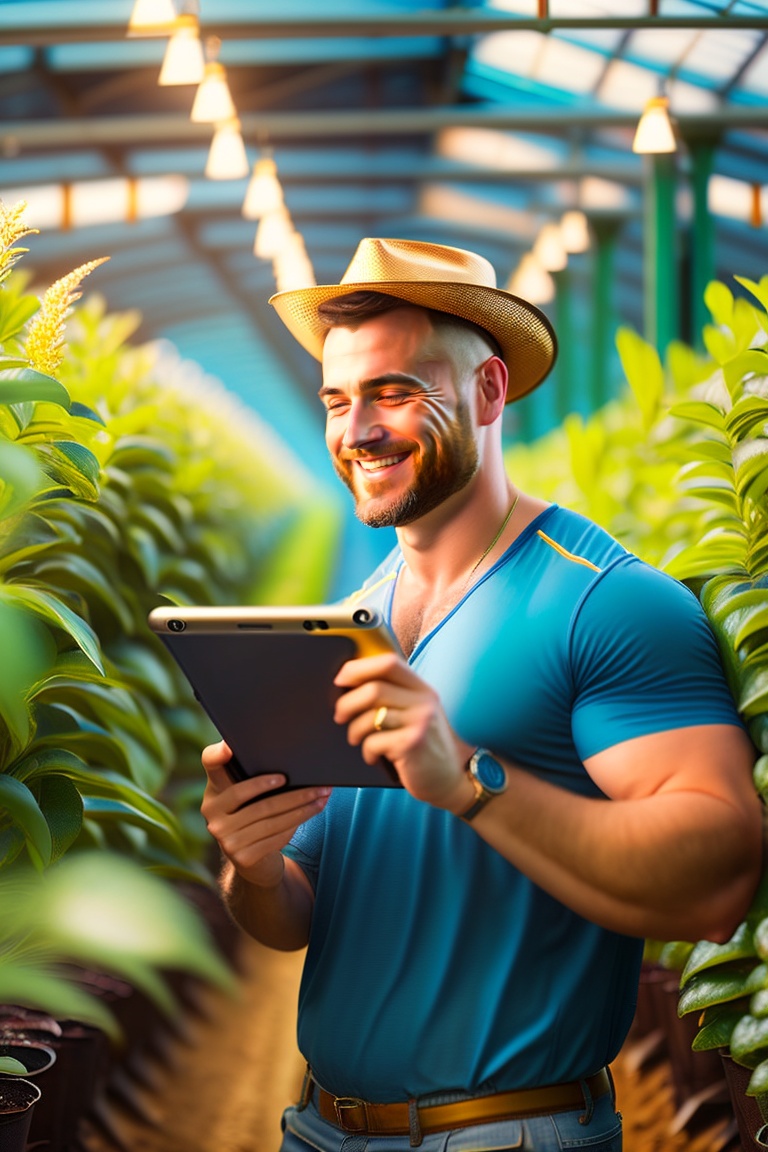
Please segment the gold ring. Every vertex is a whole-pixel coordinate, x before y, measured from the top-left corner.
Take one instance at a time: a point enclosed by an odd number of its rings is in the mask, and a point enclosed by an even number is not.
[[[373,723],[373,727],[375,731],[381,731],[384,727],[384,725],[388,711],[387,706],[380,706],[376,711]]]

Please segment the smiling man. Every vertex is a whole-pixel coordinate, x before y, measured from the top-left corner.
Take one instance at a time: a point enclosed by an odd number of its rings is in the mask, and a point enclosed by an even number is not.
[[[396,527],[398,547],[356,596],[386,614],[403,653],[351,661],[340,670],[336,718],[369,762],[386,755],[398,772],[403,789],[306,789],[268,797],[279,776],[230,783],[224,744],[204,750],[208,782],[202,811],[226,858],[222,887],[229,909],[246,931],[273,948],[308,948],[299,1003],[299,1044],[309,1063],[302,1100],[284,1115],[283,1152],[387,1152],[420,1146],[429,1152],[492,1149],[619,1151],[622,1130],[607,1066],[618,1054],[632,1019],[644,937],[726,940],[748,908],[761,867],[761,815],[750,772],[754,754],[726,688],[713,639],[699,604],[686,588],[642,563],[598,527],[569,511],[519,491],[504,470],[501,430],[504,406],[539,385],[555,359],[554,335],[538,309],[498,289],[491,265],[471,252],[413,241],[364,240],[341,283],[281,293],[271,301],[291,331],[322,363],[327,446],[363,522]]]

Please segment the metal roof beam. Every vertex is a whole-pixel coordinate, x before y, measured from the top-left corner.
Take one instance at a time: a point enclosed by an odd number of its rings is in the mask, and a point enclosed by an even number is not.
[[[203,35],[213,34],[222,39],[264,39],[349,38],[363,36],[454,36],[477,35],[500,31],[536,31],[546,33],[553,31],[615,30],[630,31],[643,29],[740,30],[768,29],[768,16],[689,16],[680,15],[620,17],[616,16],[523,18],[496,11],[453,7],[444,9],[396,13],[341,13],[307,19],[281,16],[265,17],[250,21],[201,23]],[[127,24],[78,25],[0,27],[0,45],[45,46],[59,44],[114,41],[127,33]]]
[[[497,106],[458,105],[454,106],[405,109],[378,109],[244,113],[240,118],[244,137],[250,140],[358,136],[364,139],[389,135],[428,134],[450,127],[468,126],[561,135],[569,129],[636,128],[637,113],[589,109],[557,108],[541,110],[514,109]],[[16,121],[0,123],[0,139],[22,148],[60,148],[113,145],[142,145],[210,141],[211,125],[194,123],[187,116],[154,114],[37,121]],[[676,116],[681,133],[720,132],[736,128],[766,129],[766,108],[730,105],[704,114]]]

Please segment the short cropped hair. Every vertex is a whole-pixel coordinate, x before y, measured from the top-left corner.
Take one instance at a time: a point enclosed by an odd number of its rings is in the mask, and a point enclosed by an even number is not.
[[[359,290],[320,303],[317,310],[320,318],[330,327],[354,327],[376,316],[382,315],[401,307],[418,307],[428,315],[433,328],[463,328],[476,334],[490,346],[493,354],[503,359],[501,349],[495,338],[483,328],[472,322],[449,313],[413,304],[398,297],[377,291]]]

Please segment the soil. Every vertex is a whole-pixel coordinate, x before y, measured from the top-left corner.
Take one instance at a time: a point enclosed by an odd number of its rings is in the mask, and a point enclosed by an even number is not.
[[[30,1084],[17,1081],[10,1077],[0,1078],[0,1113],[7,1114],[21,1111],[38,1098],[38,1089]]]

